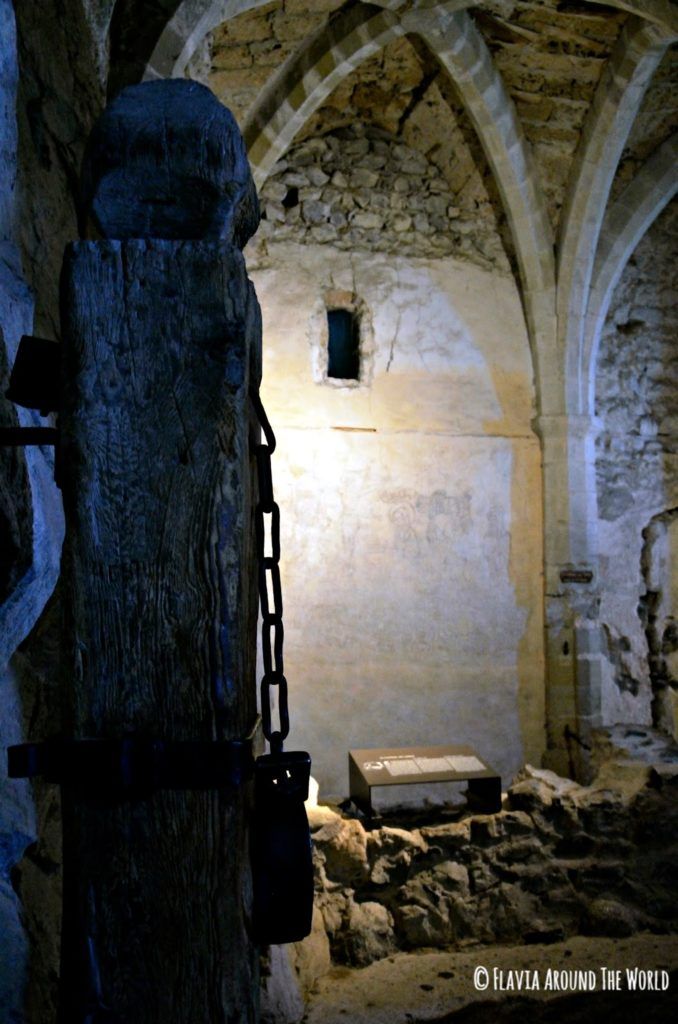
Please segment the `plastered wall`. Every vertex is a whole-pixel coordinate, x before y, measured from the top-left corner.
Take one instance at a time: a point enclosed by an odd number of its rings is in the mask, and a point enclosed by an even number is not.
[[[282,517],[285,654],[293,727],[289,743],[310,748],[322,793],[347,793],[347,749],[351,747],[469,742],[508,778],[527,759],[539,759],[543,747],[542,562],[539,442],[532,431],[532,371],[518,296],[510,279],[454,260],[411,260],[378,254],[346,254],[318,246],[275,245],[264,260],[250,264],[264,319],[264,401],[278,438],[273,479]],[[326,379],[326,305],[353,305],[361,319],[364,379],[350,387]]]

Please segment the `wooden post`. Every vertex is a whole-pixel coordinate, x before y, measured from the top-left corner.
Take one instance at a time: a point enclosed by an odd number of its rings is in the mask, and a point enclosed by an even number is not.
[[[239,205],[247,197],[250,234],[258,218],[242,143],[228,139],[237,159],[224,168],[213,157],[236,124],[209,92],[191,82],[148,83],[125,90],[101,120],[85,171],[85,211],[109,239],[75,243],[66,250],[62,282],[63,363],[61,477],[67,526],[62,568],[65,617],[66,734],[76,739],[140,737],[164,741],[244,739],[255,723],[256,576],[253,529],[250,387],[260,382],[260,314],[239,247],[248,234]],[[235,786],[201,790],[163,789],[125,800],[64,785],[64,914],[60,1013],[63,1024],[110,1020],[128,1024],[208,1024],[254,1022],[258,1017],[257,955],[249,934],[251,894],[247,853],[246,788]],[[213,147],[197,240],[189,240],[194,210],[183,216],[181,196],[190,175],[198,192],[205,181],[205,147]],[[139,216],[135,222],[124,202],[131,189]],[[167,219],[158,209],[173,203]],[[203,151],[190,144],[200,136]]]

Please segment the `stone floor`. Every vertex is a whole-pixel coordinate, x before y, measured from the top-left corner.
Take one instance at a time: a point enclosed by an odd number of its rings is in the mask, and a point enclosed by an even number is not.
[[[554,1024],[559,1021],[575,1024],[612,1018],[616,1024],[640,1020],[652,1024],[671,1024],[678,1019],[678,936],[642,934],[622,939],[575,937],[558,944],[483,948],[449,952],[398,953],[361,969],[335,967],[320,983],[308,1003],[304,1024],[413,1024],[428,1022],[463,1024],[506,1022],[510,1024]],[[639,980],[659,986],[660,990],[631,991],[627,972],[640,968]],[[558,981],[565,991],[549,988]],[[479,971],[478,987],[474,983],[474,972]],[[487,977],[487,989],[479,989]]]
[[[633,761],[649,764],[678,764],[678,743],[672,738],[649,726],[619,724],[598,730],[594,733],[593,764],[597,769],[607,761],[622,756]]]
[[[403,812],[397,822],[385,817],[369,828],[340,806],[309,806],[316,873],[316,902],[311,936],[294,946],[272,947],[263,973],[262,1024],[560,1024],[585,1024],[610,1019],[616,1024],[661,1024],[678,1021],[678,893],[675,870],[678,841],[678,747],[651,729],[624,727],[602,732],[595,750],[596,778],[589,787],[526,765],[509,788],[501,812],[483,816],[458,807],[430,822],[431,809]]]

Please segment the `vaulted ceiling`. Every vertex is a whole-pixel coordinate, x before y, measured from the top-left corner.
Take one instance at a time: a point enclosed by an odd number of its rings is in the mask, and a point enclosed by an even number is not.
[[[612,289],[635,245],[675,192],[678,7],[670,0],[483,0],[376,0],[372,2],[322,0],[117,0],[110,19],[108,93],[142,77],[185,75],[205,81],[236,114],[245,137],[257,184],[260,188],[292,145],[358,122],[387,131],[424,155],[441,172],[461,208],[476,210],[476,225],[500,238],[521,290],[543,409],[591,410],[591,378],[599,336]]]
[[[552,226],[557,228],[574,156],[604,68],[617,77],[617,101],[626,107],[633,126],[625,142],[613,195],[619,192],[646,159],[676,129],[678,98],[675,39],[678,28],[677,6],[669,2],[592,3],[587,0],[491,0],[476,4],[463,0],[407,2],[388,0],[370,4],[335,0],[276,0],[265,4],[244,0],[156,2],[152,9],[173,16],[158,37],[149,65],[158,73],[185,73],[205,80],[233,110],[245,132],[260,180],[292,141],[359,119],[371,120],[396,133],[404,132],[418,107],[443,106],[445,112],[429,113],[424,126],[420,109],[415,120],[420,147],[438,151],[449,145],[457,123],[472,148],[474,141],[467,125],[468,91],[445,67],[432,37],[460,30],[474,35],[480,61],[490,55],[492,69],[513,102],[521,132],[529,146]],[[135,8],[133,0],[117,4],[111,30],[112,82],[120,80],[122,68],[132,66],[114,58],[125,53],[124,38],[132,39]],[[623,88],[624,63],[642,64],[643,79]]]
[[[234,112],[243,130],[258,187],[272,178],[289,148],[358,123],[386,133],[421,154],[441,174],[473,238],[485,238],[476,256],[499,265],[498,246],[514,272],[522,295],[537,376],[548,390],[556,362],[561,383],[544,405],[578,411],[585,409],[599,331],[612,290],[634,246],[676,191],[678,6],[670,0],[482,0],[348,0],[96,0],[66,0],[93,41],[108,95],[144,77],[187,75],[207,83]],[[63,159],[69,189],[77,183],[78,139],[85,137],[90,113],[73,109],[82,131],[70,130],[60,113],[65,109],[58,83],[55,100],[36,76],[35,88],[27,77],[26,175],[48,179],[50,160]],[[38,28],[31,5],[18,5],[20,37]],[[36,52],[46,82],[56,74],[53,54]],[[78,47],[69,63],[77,83],[88,78]],[[50,259],[57,267],[62,242],[44,233]],[[33,276],[40,295],[44,250]],[[563,399],[562,378],[571,381],[571,394]],[[100,102],[87,81],[93,111]],[[36,208],[30,224],[37,224],[43,214]],[[67,30],[54,21],[54,33]],[[27,252],[37,246],[29,237]]]

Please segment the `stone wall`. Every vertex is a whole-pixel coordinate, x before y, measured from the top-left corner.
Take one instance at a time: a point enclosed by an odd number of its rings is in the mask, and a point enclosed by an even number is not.
[[[34,692],[28,696],[7,662],[36,619],[54,583],[60,533],[59,515],[51,516],[45,507],[45,500],[55,492],[50,461],[40,449],[0,451],[0,751],[23,738],[27,707],[33,708]],[[19,201],[16,106],[19,77],[16,28],[12,0],[0,0],[0,426],[30,425],[39,419],[27,410],[16,410],[3,395],[21,334],[31,332],[33,301],[24,279],[19,244],[22,211]],[[19,1021],[29,962],[29,941],[25,931],[21,905],[14,888],[14,867],[36,835],[36,813],[28,783],[7,783],[4,755],[0,757],[0,974],[0,1020]]]
[[[265,341],[262,395],[279,442],[273,462],[276,495],[281,508],[286,656],[293,730],[289,743],[311,750],[322,793],[345,793],[348,748],[390,744],[470,742],[509,779],[526,757],[540,758],[543,747],[543,677],[540,452],[530,424],[533,415],[532,370],[519,299],[510,279],[452,259],[428,260],[280,243],[249,265],[262,308]],[[327,380],[327,306],[356,308],[360,318],[362,369],[360,381]]]
[[[489,269],[496,267],[508,274],[509,265],[497,231],[487,225],[481,209],[453,190],[448,178],[421,152],[382,129],[359,124],[307,140],[293,147],[275,167],[261,190],[264,220],[259,236],[275,242],[289,240],[300,243],[330,243],[338,249],[368,250],[420,257],[457,256]]]
[[[271,204],[268,232],[280,240],[305,240],[420,255],[450,254],[508,271],[507,252],[513,252],[492,175],[470,121],[449,80],[432,55],[415,36],[394,39],[348,74],[310,117],[263,189]],[[210,35],[207,48],[209,56],[196,73],[234,110],[241,126],[246,124],[262,86],[302,39],[299,14],[290,3],[270,5],[239,16]],[[280,206],[287,177],[299,179],[306,201],[331,207],[323,216],[317,205],[305,216],[302,208]],[[338,178],[326,184],[327,197],[318,195],[319,185],[302,179],[310,167],[309,152],[322,172]],[[310,29],[324,22],[332,0],[319,0],[306,15]],[[350,171],[356,171],[358,181],[352,185]]]
[[[21,205],[20,230],[21,254],[25,277],[35,297],[35,333],[48,338],[59,338],[58,288],[63,250],[68,242],[78,237],[77,210],[80,164],[90,127],[104,106],[107,71],[107,27],[115,0],[66,0],[61,4],[17,3],[17,22],[21,78],[17,107],[19,134],[19,190]]]
[[[223,99],[241,123],[269,76],[279,68],[301,42],[325,23],[330,13],[342,5],[342,0],[275,0],[230,19],[219,26],[208,37],[207,42],[210,58],[210,79],[207,84]]]
[[[465,815],[459,820],[415,827],[381,826],[367,832],[361,822],[323,806],[309,811],[313,834],[316,883],[316,910],[312,936],[289,949],[290,982],[305,996],[334,965],[364,966],[402,950],[473,948],[492,944],[551,943],[576,935],[623,937],[643,930],[663,934],[678,931],[674,862],[678,849],[678,761],[657,768],[629,761],[608,761],[591,787],[583,787],[549,772],[526,767],[509,790],[503,811],[493,815]]]
[[[61,5],[16,3],[16,20],[11,0],[0,0],[0,347],[0,425],[37,425],[43,422],[36,412],[14,408],[3,396],[21,334],[34,332],[50,338],[58,338],[58,286],[63,247],[77,234],[75,202],[80,158],[89,126],[103,99],[106,24],[113,4],[107,0],[92,5],[76,0],[65,0]],[[0,751],[31,736],[36,738],[58,731],[58,697],[52,702],[49,686],[55,684],[55,625],[48,637],[34,635],[34,654],[44,665],[40,679],[12,655],[31,631],[55,586],[63,531],[61,500],[53,479],[53,455],[49,449],[33,448],[0,451],[0,646]],[[0,757],[0,1006],[0,1021],[24,1021],[25,987],[31,989],[33,1020],[50,1020],[58,931],[55,918],[44,909],[58,902],[53,863],[38,854],[36,840],[51,831],[51,845],[55,847],[53,794],[43,802],[27,782],[6,779],[6,758]],[[47,1008],[44,1014],[38,1005],[44,997]]]
[[[671,565],[676,563],[676,549],[670,550],[670,520],[678,504],[678,357],[675,344],[678,322],[675,289],[677,203],[673,201],[639,245],[618,283],[601,340],[597,363],[596,408],[602,424],[597,444],[597,483],[600,523],[601,577],[605,585],[600,612],[608,644],[602,693],[604,722],[654,720],[670,731],[676,731],[672,693],[677,683],[674,660],[676,607],[672,593]],[[662,555],[660,548],[668,543],[669,550]]]

